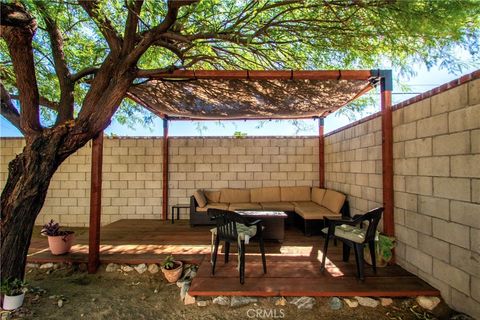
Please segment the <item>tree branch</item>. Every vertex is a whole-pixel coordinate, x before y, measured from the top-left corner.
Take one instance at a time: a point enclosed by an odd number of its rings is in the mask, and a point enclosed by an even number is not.
[[[125,56],[134,48],[136,40],[136,34],[139,18],[140,12],[143,4],[143,0],[135,0],[133,5],[129,5],[127,0],[126,2],[125,0],[128,11],[128,14],[125,27],[124,36],[124,40],[122,50],[122,56]]]
[[[98,3],[96,0],[80,0],[79,3],[84,9],[87,13],[97,25],[100,31],[105,38],[108,43],[111,50],[116,52],[120,52],[122,45],[122,39],[118,34],[110,20],[103,15],[99,12]]]
[[[63,40],[63,36],[56,23],[48,13],[41,2],[38,7],[41,11],[46,25],[46,29],[50,38],[50,45],[53,56],[55,70],[60,86],[60,99],[57,118],[56,121],[57,124],[73,119],[74,107],[74,83],[71,79],[71,74],[68,68],[63,48],[64,45]]]
[[[1,115],[4,117],[21,132],[24,134],[24,132],[20,124],[20,115],[15,107],[12,102],[9,94],[1,81],[0,82],[0,89],[1,111]]]
[[[58,103],[50,100],[42,96],[40,96],[39,99],[39,103],[40,105],[48,108],[54,111],[57,111],[58,113],[59,107]],[[14,100],[19,100],[19,95],[15,95],[13,94],[9,96],[11,97],[10,98]]]
[[[20,126],[27,136],[42,130],[39,118],[39,94],[35,72],[32,42],[33,36],[37,28],[37,21],[25,10],[23,6],[15,3],[11,4],[0,3],[0,7],[1,14],[0,29],[2,38],[6,41],[16,77],[16,85],[19,91],[20,108]]]
[[[100,69],[97,67],[88,67],[71,76],[71,81],[74,82],[75,82],[88,75],[94,74]]]

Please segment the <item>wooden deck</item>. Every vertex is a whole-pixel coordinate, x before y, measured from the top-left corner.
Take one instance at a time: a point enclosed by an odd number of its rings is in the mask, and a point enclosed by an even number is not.
[[[190,228],[185,221],[173,223],[156,220],[120,220],[101,228],[101,238],[100,259],[102,263],[122,263],[127,264],[158,263],[168,254],[173,253],[175,257],[184,261],[201,265],[188,293],[194,296],[236,295],[257,296],[381,296],[388,297],[430,295],[440,295],[439,291],[430,286],[422,280],[398,266],[390,266],[378,269],[376,276],[370,267],[366,266],[366,280],[362,283],[355,278],[356,269],[353,256],[348,264],[342,261],[340,245],[330,247],[327,262],[327,271],[320,273],[320,262],[322,257],[323,239],[318,236],[306,237],[299,231],[293,228],[287,229],[284,243],[266,242],[268,274],[264,275],[262,271],[261,262],[257,243],[253,242],[247,246],[246,276],[245,285],[240,285],[238,276],[236,251],[233,247],[229,264],[224,264],[223,255],[219,254],[215,276],[211,276],[210,253],[210,236],[209,227],[200,227]],[[88,244],[88,233],[85,228],[76,230],[77,239],[71,253],[63,256],[52,256],[48,250],[47,240],[43,237],[35,236],[32,240],[28,258],[28,262],[87,262]]]

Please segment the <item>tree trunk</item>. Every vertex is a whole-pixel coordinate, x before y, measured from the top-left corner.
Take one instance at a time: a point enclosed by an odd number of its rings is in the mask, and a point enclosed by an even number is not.
[[[35,221],[43,206],[51,178],[58,167],[65,159],[79,147],[66,153],[59,155],[59,151],[68,133],[67,128],[63,127],[62,130],[50,130],[34,138],[24,149],[22,153],[9,163],[9,175],[4,189],[1,196],[1,279],[14,278],[23,279],[26,263],[26,259]]]

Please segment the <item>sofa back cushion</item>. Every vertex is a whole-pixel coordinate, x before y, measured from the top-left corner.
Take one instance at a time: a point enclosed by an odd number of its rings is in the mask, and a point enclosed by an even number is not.
[[[221,189],[220,194],[220,202],[223,203],[246,203],[250,202],[250,189]]]
[[[280,187],[266,187],[262,188],[256,188],[250,189],[250,194],[251,202],[259,203],[260,202],[276,202],[280,201],[281,197],[280,196]]]
[[[202,190],[198,190],[193,193],[195,199],[198,204],[199,207],[202,208],[206,206],[207,204],[207,200],[205,196],[203,191]]]
[[[299,187],[281,187],[281,201],[310,201],[311,199],[311,193],[310,189],[312,189],[308,186],[301,186]]]
[[[312,201],[320,205],[322,204],[322,201],[326,192],[326,189],[319,188],[315,187],[312,187],[311,192],[311,201]]]
[[[210,203],[219,203],[220,201],[220,191],[204,191],[205,196],[209,204]]]
[[[345,195],[339,192],[332,190],[327,189],[321,203],[321,205],[325,207],[331,211],[335,213],[339,213],[345,201],[346,197]]]

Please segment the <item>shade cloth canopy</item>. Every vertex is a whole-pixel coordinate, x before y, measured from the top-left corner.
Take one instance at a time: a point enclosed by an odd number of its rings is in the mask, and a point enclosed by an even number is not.
[[[130,87],[128,96],[158,115],[169,118],[225,120],[230,119],[284,119],[307,118],[325,116],[352,101],[372,88],[376,78],[372,76],[370,72],[360,71],[356,73],[342,75],[339,71],[305,71],[296,73],[292,71],[248,72],[232,71],[200,71],[184,73],[165,74],[158,77]]]

